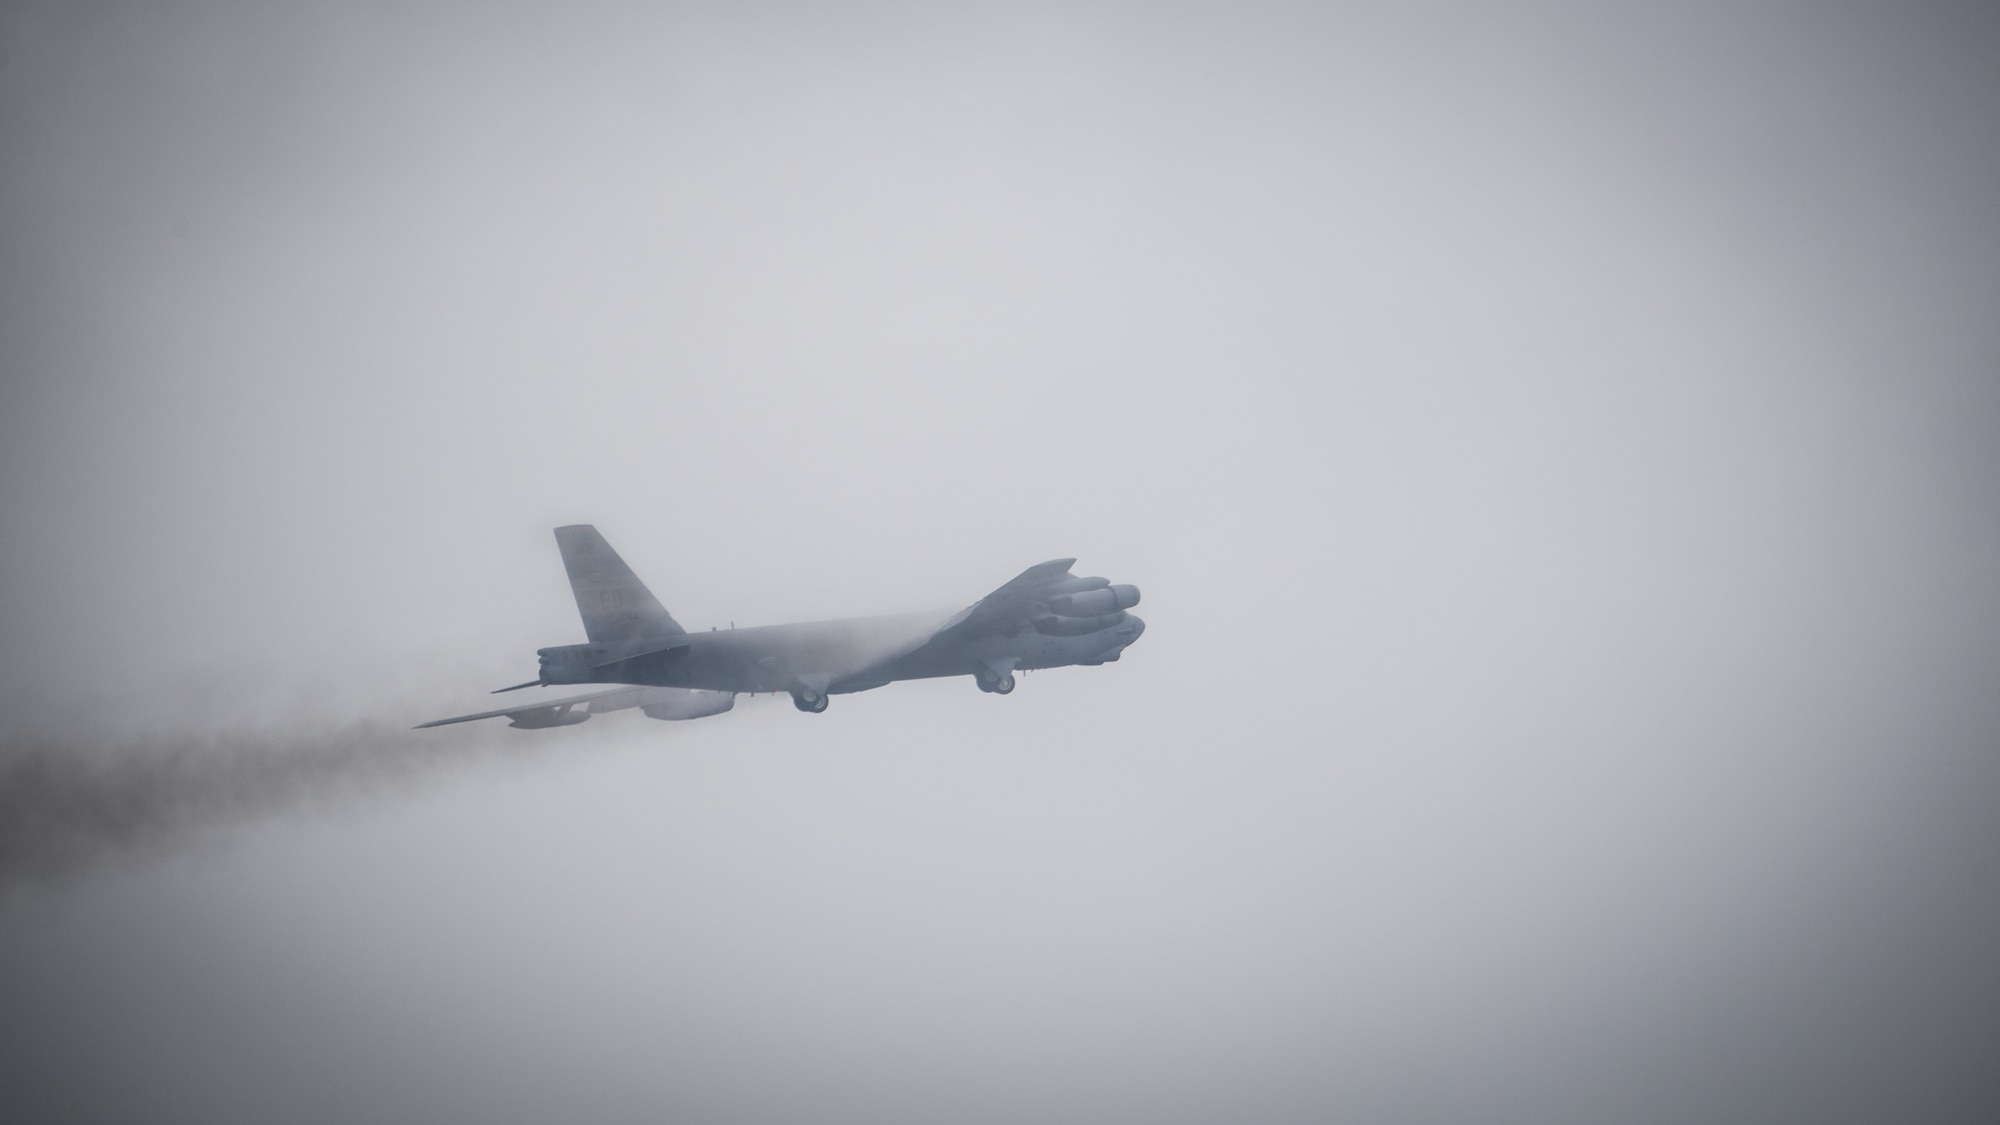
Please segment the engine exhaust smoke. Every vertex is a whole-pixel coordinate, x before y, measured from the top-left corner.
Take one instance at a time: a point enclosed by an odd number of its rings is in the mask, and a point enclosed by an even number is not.
[[[559,746],[574,751],[576,738],[520,738],[516,733],[477,728],[415,732],[372,721],[313,733],[241,731],[128,740],[15,736],[0,737],[0,889],[26,882],[46,882],[78,873],[107,860],[178,846],[198,834],[318,804],[355,800],[421,783],[450,769],[492,759],[538,757]]]

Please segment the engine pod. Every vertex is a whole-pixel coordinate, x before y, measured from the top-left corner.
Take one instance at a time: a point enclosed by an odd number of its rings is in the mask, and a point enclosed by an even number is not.
[[[1077,618],[1098,616],[1119,612],[1137,605],[1141,598],[1137,586],[1121,584],[1054,597],[1048,600],[1049,609],[1059,616]]]
[[[1092,577],[1071,577],[1059,580],[1039,589],[1036,594],[1043,599],[1049,599],[1062,595],[1078,593],[1103,588],[1111,584],[1105,577]]]
[[[570,703],[557,706],[537,707],[506,713],[512,727],[523,729],[541,729],[580,724],[591,718],[591,713],[586,710],[572,710]]]
[[[726,712],[733,707],[735,696],[729,692],[695,689],[664,688],[650,694],[641,707],[642,712],[651,719],[673,721],[694,719]]]
[[[1033,624],[1036,631],[1042,635],[1059,637],[1082,636],[1114,627],[1127,619],[1123,610],[1105,615],[1084,618],[1061,616],[1048,616],[1034,619]]]

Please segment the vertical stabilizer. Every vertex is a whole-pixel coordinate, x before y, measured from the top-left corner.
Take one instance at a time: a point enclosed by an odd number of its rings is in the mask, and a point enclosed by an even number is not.
[[[680,635],[685,632],[591,524],[558,527],[554,531],[587,636],[592,643]]]

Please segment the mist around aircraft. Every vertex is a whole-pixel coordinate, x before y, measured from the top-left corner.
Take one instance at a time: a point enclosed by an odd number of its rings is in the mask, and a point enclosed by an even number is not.
[[[574,725],[604,713],[635,708],[650,718],[677,722],[729,712],[739,693],[787,693],[803,713],[824,712],[831,696],[871,690],[902,680],[970,676],[981,692],[1006,696],[1016,688],[1016,672],[1114,662],[1145,631],[1144,621],[1127,611],[1141,600],[1138,587],[1072,574],[1073,557],[1038,563],[964,609],[689,632],[678,623],[592,524],[561,526],[554,531],[588,641],[539,649],[539,677],[495,693],[540,686],[609,684],[612,688],[418,724],[420,728],[502,717],[525,730]]]

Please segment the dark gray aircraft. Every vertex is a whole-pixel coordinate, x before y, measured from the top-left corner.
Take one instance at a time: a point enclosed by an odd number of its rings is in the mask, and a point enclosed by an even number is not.
[[[578,724],[596,714],[635,707],[656,720],[692,719],[728,711],[737,693],[789,693],[799,711],[824,712],[830,695],[870,690],[898,680],[970,675],[982,691],[1004,695],[1015,689],[1015,671],[1112,662],[1143,633],[1144,622],[1126,611],[1140,600],[1138,588],[1070,574],[1073,558],[1038,563],[966,609],[689,633],[676,622],[592,525],[571,525],[554,530],[589,642],[539,649],[539,677],[499,691],[550,685],[615,684],[618,688],[420,724],[425,727],[505,716],[517,727],[540,728]]]

